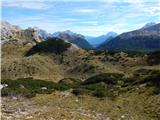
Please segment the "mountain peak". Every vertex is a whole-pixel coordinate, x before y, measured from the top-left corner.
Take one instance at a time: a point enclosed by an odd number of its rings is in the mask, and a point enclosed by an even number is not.
[[[57,32],[53,33],[53,36],[56,37],[60,38],[61,39],[66,40],[77,45],[82,48],[84,48],[91,49],[92,47],[87,41],[83,35],[75,33],[69,30],[65,30],[67,31]]]
[[[107,34],[96,37],[86,37],[86,38],[90,44],[91,44],[95,47],[96,47],[104,42],[108,40],[110,40],[110,38],[113,38],[117,36],[117,33],[110,31],[112,32],[108,32]]]
[[[21,29],[19,26],[10,24],[10,23],[6,21],[2,21],[1,23],[2,27],[8,30],[12,30],[16,31]]]
[[[147,24],[145,28],[140,29],[124,33],[111,40],[107,43],[100,47],[102,49],[116,50],[121,51],[138,51],[145,52],[156,51],[160,49],[160,37],[159,33],[160,27],[160,22],[159,24],[149,23],[151,24]]]
[[[8,40],[12,37],[10,36],[15,36],[16,32],[21,31],[21,28],[19,26],[13,25],[6,21],[1,21],[1,40]]]
[[[63,32],[70,33],[74,33],[70,30],[66,30]]]
[[[155,22],[152,22],[145,24],[145,26],[141,28],[144,29],[150,27],[154,25],[156,25],[156,23]]]
[[[33,31],[38,33],[41,39],[45,40],[50,37],[52,37],[52,34],[48,33],[44,30],[37,27],[29,27],[28,30],[33,30]]]
[[[109,32],[106,34],[108,37],[113,37],[117,36],[117,33],[115,32],[111,32],[113,31]]]

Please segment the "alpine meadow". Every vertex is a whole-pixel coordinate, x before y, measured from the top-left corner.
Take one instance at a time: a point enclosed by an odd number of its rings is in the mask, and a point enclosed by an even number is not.
[[[160,120],[160,0],[2,0],[1,3],[1,83],[1,120]]]

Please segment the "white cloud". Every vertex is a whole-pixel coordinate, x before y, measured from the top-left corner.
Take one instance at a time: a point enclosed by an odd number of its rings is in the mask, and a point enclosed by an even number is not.
[[[96,9],[83,8],[81,9],[77,9],[74,11],[81,13],[92,13],[96,12]]]
[[[156,3],[160,2],[159,0],[105,0],[102,2],[111,3],[123,3],[136,4],[149,3],[153,2],[152,3],[154,2]]]
[[[58,31],[63,31],[69,29],[75,32],[84,34],[85,35],[93,35],[98,36],[96,35],[106,34],[107,32],[114,31],[118,33],[120,33],[136,29],[142,27],[146,22],[150,22],[150,18],[160,15],[160,8],[158,2],[156,4],[156,0],[100,0],[3,0],[3,3],[2,1],[3,6],[14,7],[19,7],[31,9],[47,9],[53,6],[54,2],[59,2],[63,1],[63,2],[57,5],[61,5],[55,7],[55,6],[51,9],[44,13],[48,13],[46,14],[38,12],[36,15],[32,16],[23,14],[22,16],[18,16],[13,20],[10,16],[10,21],[14,21],[14,24],[18,24],[17,23],[23,27],[36,26],[46,30],[52,33]],[[71,5],[75,5],[75,3],[70,5],[68,3],[64,4],[62,3],[68,1],[75,2],[82,2],[91,1],[100,2],[95,6],[86,3],[82,4],[76,3],[76,7]],[[158,20],[155,19],[155,21],[160,21],[160,19]],[[116,4],[116,3],[120,3],[121,4]],[[127,3],[128,4],[123,4],[123,3]],[[42,16],[39,15],[42,14]]]
[[[65,18],[61,21],[66,22],[75,22],[79,20],[75,18],[74,18]]]
[[[109,4],[110,5],[111,4],[118,3],[122,3],[135,4],[139,4],[144,2],[144,0],[105,0],[107,1],[102,1],[104,2],[108,5]]]
[[[145,12],[151,15],[160,15],[160,6],[158,5],[154,6],[149,6],[146,8],[145,6],[144,11]]]
[[[84,21],[79,23],[85,24],[89,24],[96,25],[99,23],[96,21]]]
[[[5,0],[7,1],[2,1],[2,6],[11,7],[28,8],[26,9],[47,9],[51,7],[52,5],[48,2],[46,2],[42,1],[44,2],[40,1],[42,2],[39,1],[35,2],[37,1],[32,1],[28,0],[30,1],[22,0],[15,0],[13,1],[9,0],[11,1],[7,0],[9,1]]]

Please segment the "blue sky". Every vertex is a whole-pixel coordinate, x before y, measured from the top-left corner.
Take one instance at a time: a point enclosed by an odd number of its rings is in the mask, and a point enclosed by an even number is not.
[[[70,30],[74,32],[79,33],[86,35],[95,36],[101,35],[106,33],[112,31],[119,33],[130,31],[135,29],[140,28],[145,24],[149,22],[153,22],[160,23],[160,5],[159,0],[2,0],[2,20],[7,21],[13,24],[18,25],[23,28],[31,27],[36,26],[45,30],[51,33],[58,31]]]

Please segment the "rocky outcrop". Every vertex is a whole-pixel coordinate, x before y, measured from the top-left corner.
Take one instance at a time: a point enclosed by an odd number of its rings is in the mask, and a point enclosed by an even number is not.
[[[1,40],[4,40],[2,41],[7,40],[8,40],[15,36],[17,35],[15,34],[18,34],[21,30],[21,28],[17,26],[13,25],[12,25],[9,23],[5,21],[2,21],[1,24]]]
[[[16,44],[21,44],[26,45],[30,44],[35,45],[37,43],[41,42],[42,40],[38,31],[32,28],[25,29],[25,30],[20,28],[20,27],[13,25],[9,24],[11,23],[6,22],[2,22],[1,31],[1,40],[2,44],[8,42],[8,41],[12,43],[14,42]]]

